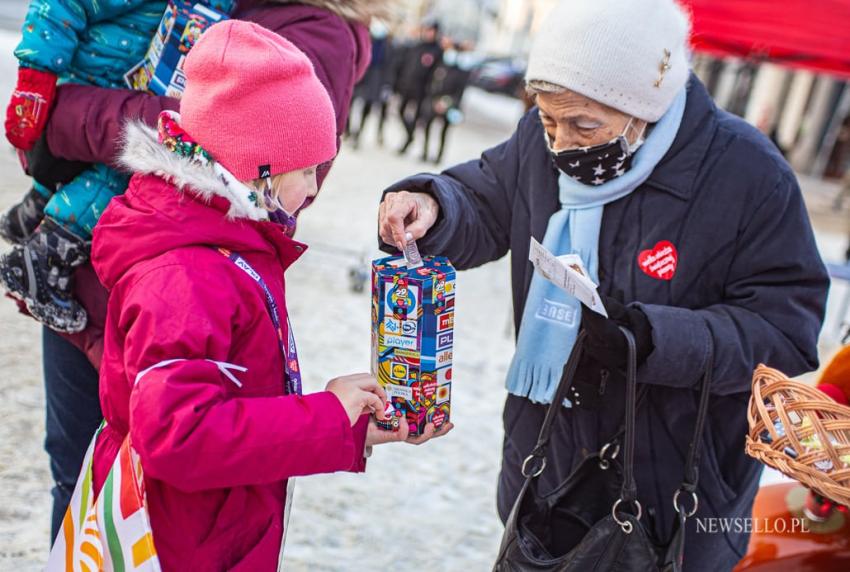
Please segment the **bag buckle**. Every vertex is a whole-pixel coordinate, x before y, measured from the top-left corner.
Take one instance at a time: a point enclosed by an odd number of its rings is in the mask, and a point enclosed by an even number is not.
[[[627,520],[620,520],[617,515],[617,509],[620,504],[624,502],[622,498],[619,498],[614,504],[612,508],[612,516],[614,520],[622,529],[625,534],[630,534],[633,530],[633,526],[631,522]],[[642,513],[642,507],[639,501],[633,499],[633,503],[637,508],[637,512],[635,516],[635,520],[640,520]]]
[[[599,454],[600,459],[599,464],[600,469],[607,470],[610,466],[610,461],[616,458],[620,451],[620,445],[617,441],[613,441],[604,445],[601,450]],[[610,460],[606,459],[606,454],[611,446],[615,447],[610,457]]]
[[[684,508],[680,506],[679,501],[680,494],[684,491],[680,489],[675,492],[673,499],[674,508],[677,513],[682,514],[687,518],[691,517],[697,512],[698,508],[698,497],[695,491],[690,491],[691,497],[693,501],[693,507],[691,511],[687,512],[683,512]]]
[[[547,462],[546,457],[542,456],[532,453],[524,461],[521,470],[523,476],[527,478],[535,478],[539,476],[547,466]],[[533,472],[529,473],[529,464],[532,460],[538,458],[541,460],[540,465]]]

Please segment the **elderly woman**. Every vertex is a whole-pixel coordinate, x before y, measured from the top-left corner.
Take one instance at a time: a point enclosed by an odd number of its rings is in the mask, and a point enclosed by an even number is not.
[[[748,124],[716,107],[702,83],[689,71],[687,45],[690,22],[674,0],[562,0],[535,39],[525,79],[537,102],[507,141],[438,175],[420,174],[387,188],[380,209],[380,235],[388,245],[399,246],[410,232],[424,252],[449,256],[460,270],[481,265],[510,253],[517,349],[507,377],[502,468],[498,488],[498,509],[504,521],[522,485],[521,463],[531,451],[580,327],[587,331],[586,355],[573,384],[582,395],[560,409],[549,450],[549,464],[539,478],[544,492],[557,486],[586,455],[597,451],[617,430],[624,414],[622,372],[627,350],[617,325],[629,326],[636,338],[639,388],[644,394],[637,413],[636,478],[645,522],[662,539],[669,537],[675,515],[672,494],[680,484],[697,409],[699,380],[710,366],[713,379],[700,468],[698,517],[749,517],[762,467],[743,453],[752,369],[762,361],[795,376],[818,367],[816,340],[822,323],[828,282],[794,173],[771,142]],[[597,284],[610,318],[581,311],[577,301],[536,275],[528,260],[530,238],[535,238],[557,254],[578,253]],[[749,536],[738,528],[714,534],[688,532],[685,553],[686,570],[730,570],[746,551]]]

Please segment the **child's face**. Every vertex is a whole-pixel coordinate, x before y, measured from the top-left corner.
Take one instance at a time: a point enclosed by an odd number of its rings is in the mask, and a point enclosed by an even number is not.
[[[301,208],[308,199],[315,197],[318,191],[316,174],[318,166],[314,166],[303,169],[276,175],[271,178],[271,195],[275,202],[279,203],[287,213],[294,214]],[[251,182],[260,192],[265,191],[268,183],[265,179],[257,179]]]

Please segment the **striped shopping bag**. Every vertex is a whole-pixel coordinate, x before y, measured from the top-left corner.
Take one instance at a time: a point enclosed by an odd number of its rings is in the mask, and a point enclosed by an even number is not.
[[[87,451],[80,476],[60,530],[50,554],[46,570],[50,572],[60,571],[87,572],[104,571],[125,572],[159,572],[161,568],[154,545],[145,496],[143,473],[139,458],[130,444],[129,435],[124,441],[112,466],[99,496],[95,500],[92,479],[92,466],[95,443],[106,422],[104,422],[96,433]]]

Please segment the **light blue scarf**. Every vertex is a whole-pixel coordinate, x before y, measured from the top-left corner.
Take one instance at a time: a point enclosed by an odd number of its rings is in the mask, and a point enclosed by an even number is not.
[[[598,283],[598,246],[604,206],[626,196],[647,180],[656,166],[668,151],[677,133],[684,113],[687,91],[683,88],[663,117],[658,121],[634,156],[632,168],[620,177],[598,186],[588,186],[575,181],[561,173],[559,179],[559,198],[562,208],[550,217],[542,245],[555,255],[575,253],[580,255],[594,282]],[[506,387],[510,394],[526,397],[537,403],[551,403],[561,377],[563,367],[571,352],[579,330],[581,315],[580,302],[535,272],[531,284],[520,327],[516,351],[508,372]]]

